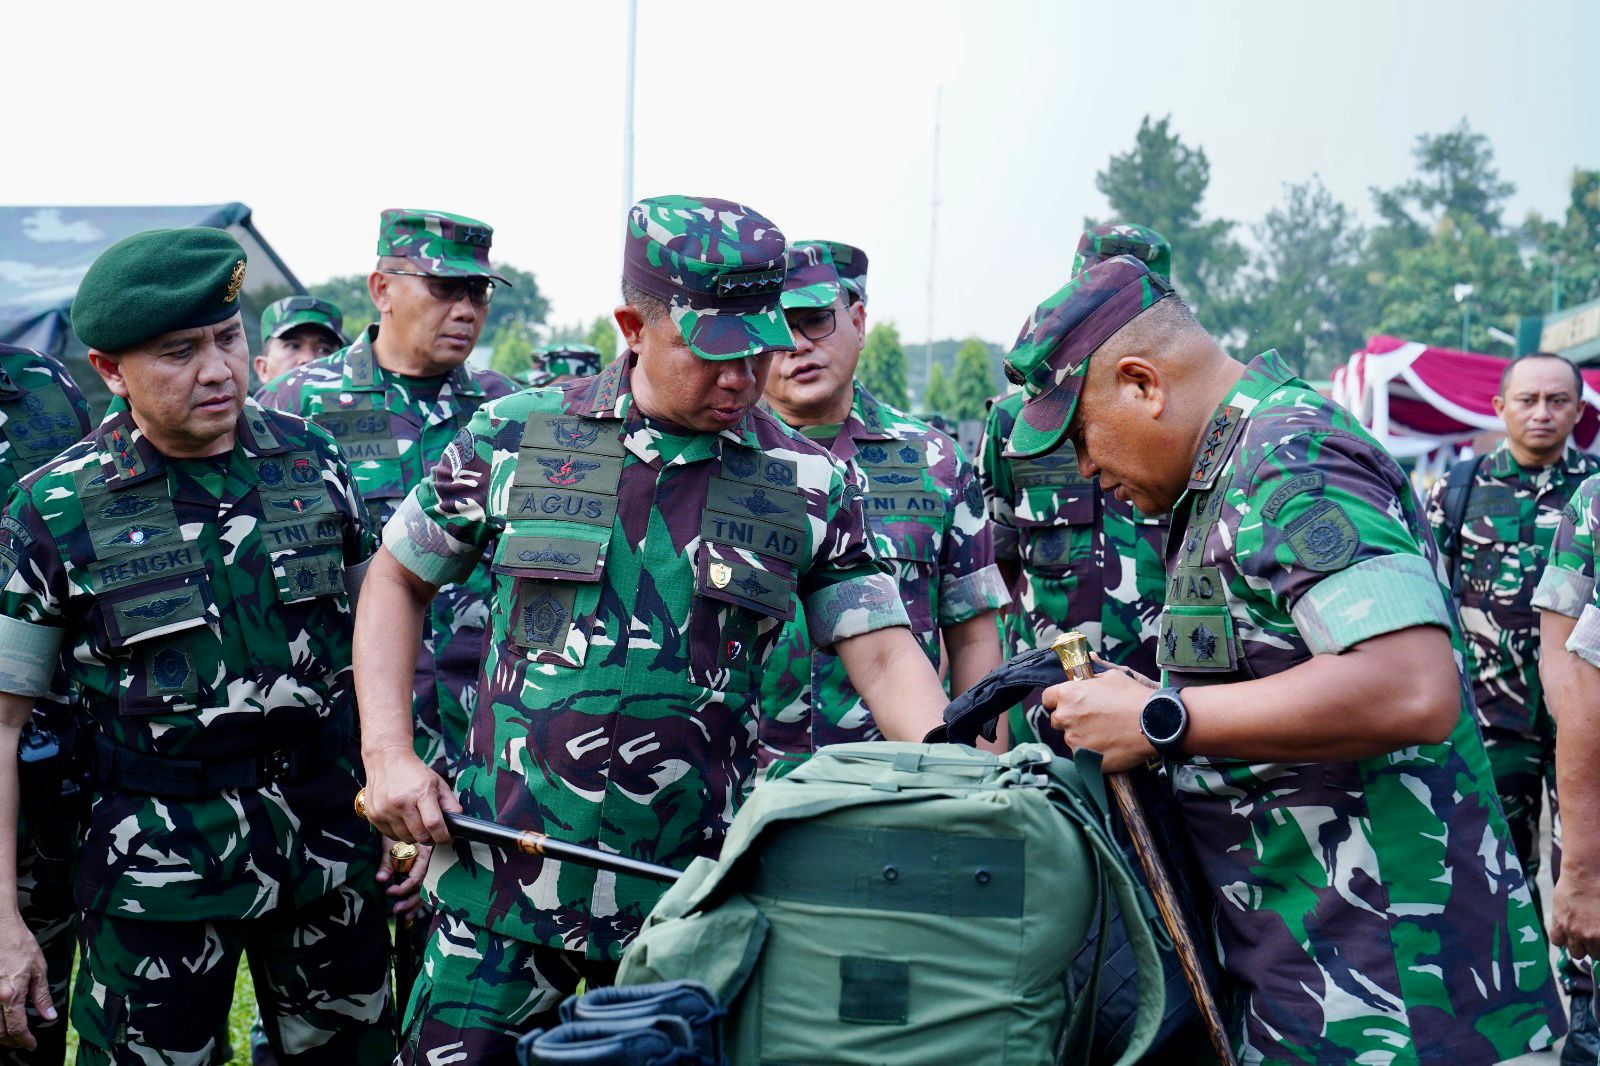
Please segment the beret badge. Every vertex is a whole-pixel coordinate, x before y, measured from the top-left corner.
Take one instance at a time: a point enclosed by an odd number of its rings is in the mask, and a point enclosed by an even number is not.
[[[231,274],[224,299],[225,303],[232,303],[238,299],[245,280],[246,268],[245,260],[241,259],[236,262]]]

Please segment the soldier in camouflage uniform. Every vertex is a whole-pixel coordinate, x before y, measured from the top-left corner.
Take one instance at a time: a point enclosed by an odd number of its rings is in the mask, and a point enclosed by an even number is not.
[[[377,249],[379,260],[367,283],[381,318],[349,347],[272,383],[258,396],[263,405],[308,417],[334,436],[351,467],[378,530],[437,461],[483,403],[517,391],[517,384],[502,374],[464,365],[485,325],[495,283],[509,284],[489,264],[493,228],[477,220],[439,212],[392,209],[382,212]],[[433,603],[416,665],[414,705],[417,754],[448,779],[461,752],[481,662],[491,582],[488,557],[459,583],[444,587]]]
[[[1220,962],[1239,1000],[1231,1022],[1242,1062],[1492,1062],[1548,1047],[1565,1030],[1542,928],[1494,791],[1462,667],[1462,648],[1427,526],[1404,473],[1349,414],[1295,378],[1272,351],[1243,366],[1228,357],[1145,264],[1125,255],[1090,268],[1040,306],[1007,360],[1008,374],[1030,394],[1007,449],[1017,459],[1044,454],[1069,436],[1082,473],[1149,513],[1174,510],[1158,655],[1166,686],[1157,692],[1119,671],[1050,688],[1043,699],[1071,747],[1101,752],[1107,770],[1124,770],[1157,755],[1168,760],[1184,825],[1213,893]]]
[[[773,361],[764,396],[771,412],[855,470],[864,493],[864,508],[881,557],[894,567],[914,635],[937,669],[946,652],[951,692],[959,694],[1001,663],[993,613],[1009,600],[993,561],[991,535],[974,469],[951,437],[875,398],[853,379],[865,336],[865,303],[838,275],[830,249],[839,242],[800,242],[789,249],[782,302],[797,348]],[[826,744],[873,739],[882,736],[836,654],[813,650],[802,605],[797,602],[795,618],[786,623],[761,688],[760,759],[769,776],[781,776]],[[860,264],[859,285],[864,293],[866,255],[850,247],[851,262]]]
[[[1027,395],[1015,391],[991,404],[980,454],[980,474],[994,528],[996,556],[1016,604],[1002,625],[1006,657],[1045,646],[1066,631],[1081,630],[1099,655],[1148,675],[1154,674],[1157,627],[1165,581],[1163,550],[1170,515],[1148,516],[1077,474],[1076,457],[1069,443],[1050,453],[1026,460],[1009,460],[1003,452]],[[1118,224],[1091,227],[1080,236],[1072,274],[1117,255],[1135,255],[1161,276],[1170,276],[1170,247],[1159,233],[1141,226]],[[1013,742],[1042,740],[1064,753],[1059,732],[1050,728],[1036,694],[1012,712],[1009,725]]]
[[[50,995],[60,1015],[66,1012],[76,925],[70,890],[81,833],[82,799],[76,755],[76,733],[68,687],[58,674],[49,697],[41,697],[21,738],[22,777],[17,834],[17,885],[19,913],[38,943],[47,964]],[[83,395],[61,364],[47,355],[23,348],[0,344],[0,501],[6,498],[20,479],[81,438],[89,430],[89,413]],[[66,1056],[65,1021],[44,1024],[36,1015],[29,1020],[39,1046],[33,1052],[0,1048],[0,1066],[60,1066]]]
[[[541,387],[558,384],[576,378],[593,376],[599,373],[602,354],[599,349],[587,344],[560,343],[540,346],[532,353],[530,370],[523,375],[523,382],[530,387]]]
[[[598,377],[521,393],[485,406],[387,526],[357,623],[357,671],[371,819],[423,843],[448,838],[438,810],[463,807],[468,813],[677,868],[717,851],[756,763],[756,682],[798,595],[817,647],[836,647],[888,736],[919,737],[939,721],[945,701],[936,675],[912,636],[893,579],[872,554],[865,519],[843,466],[756,407],[772,353],[794,347],[778,303],[784,275],[782,233],[750,208],[729,201],[672,196],[643,200],[630,211],[619,325],[629,347]],[[663,885],[539,857],[459,844],[437,850],[428,877],[440,907],[407,1021],[406,1062],[511,1062],[516,1033],[551,1022],[555,1005],[583,979],[592,987],[610,980],[623,948],[663,891]],[[410,753],[407,675],[384,650],[410,636],[433,589],[461,577],[487,549],[494,563],[491,627],[479,701],[454,792]]]
[[[1427,498],[1427,515],[1457,598],[1480,730],[1516,849],[1538,903],[1536,876],[1541,864],[1539,827],[1542,799],[1548,794],[1553,822],[1559,817],[1554,764],[1555,726],[1545,705],[1538,667],[1539,633],[1537,609],[1531,601],[1562,511],[1581,482],[1600,468],[1600,460],[1569,445],[1582,408],[1582,382],[1574,365],[1558,356],[1544,354],[1517,359],[1506,370],[1494,405],[1505,421],[1507,439],[1457,476],[1472,473],[1459,528],[1451,529],[1445,506],[1447,478],[1438,479]],[[1563,965],[1563,980],[1576,999],[1571,1045],[1586,1041],[1594,1051],[1594,1025],[1586,1010],[1591,990],[1588,975]],[[1560,870],[1560,832],[1554,833],[1553,875]]]
[[[265,385],[292,369],[326,357],[350,343],[343,331],[342,313],[335,304],[307,295],[295,295],[275,301],[263,311],[260,323],[261,353],[252,360],[258,383]]]
[[[0,523],[0,752],[0,806],[14,796],[16,733],[58,668],[81,694],[95,735],[92,801],[77,880],[82,957],[71,1007],[81,1063],[120,1061],[217,1062],[226,1052],[226,1021],[240,955],[248,952],[274,1048],[286,1061],[379,1063],[391,1056],[384,907],[375,880],[376,841],[348,807],[355,787],[350,642],[353,591],[375,544],[353,481],[331,438],[299,418],[266,411],[245,399],[248,354],[238,301],[246,270],[244,250],[223,230],[189,229],[140,233],[108,248],[86,274],[72,309],[73,326],[118,402],[98,428],[22,481]],[[0,1003],[6,1042],[27,1043],[19,993],[46,1008],[43,964],[33,943],[15,937],[14,914],[0,913]],[[0,869],[0,908],[9,907],[11,868]]]
[[[1600,477],[1600,473],[1584,480],[1562,512],[1549,553],[1549,560],[1532,599],[1540,614],[1540,671],[1550,712],[1557,723],[1555,765],[1558,788],[1563,804],[1562,876],[1555,884],[1551,913],[1551,941],[1576,959],[1600,957],[1600,881],[1595,875],[1600,836],[1600,726],[1600,601],[1596,596],[1596,539],[1600,532]],[[1582,1024],[1595,1021],[1598,994],[1591,979],[1591,999],[1586,1008],[1576,994],[1572,1002],[1572,1032],[1563,1051],[1562,1064],[1596,1061],[1593,1046],[1579,1049]]]

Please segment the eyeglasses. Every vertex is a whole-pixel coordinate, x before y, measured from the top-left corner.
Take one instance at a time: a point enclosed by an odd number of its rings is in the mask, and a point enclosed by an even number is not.
[[[835,331],[837,323],[835,309],[830,307],[810,310],[795,315],[789,319],[790,328],[812,342],[820,341],[830,336]]]
[[[415,277],[424,279],[431,296],[441,302],[453,304],[465,297],[475,306],[484,307],[490,305],[495,285],[491,279],[476,277],[440,277],[423,273],[394,270],[381,270],[380,273],[399,276]]]

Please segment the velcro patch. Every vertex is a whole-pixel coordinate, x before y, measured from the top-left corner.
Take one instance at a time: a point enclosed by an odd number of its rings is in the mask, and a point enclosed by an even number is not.
[[[1323,500],[1285,526],[1286,541],[1295,558],[1303,565],[1312,570],[1326,572],[1341,570],[1350,564],[1360,547],[1359,535],[1354,524],[1339,505],[1329,500]]]
[[[335,513],[329,515],[279,521],[263,521],[257,526],[263,548],[270,553],[286,549],[341,544],[343,540],[343,523]]]
[[[123,646],[143,636],[176,631],[203,620],[205,607],[203,595],[198,585],[190,584],[129,596],[109,605],[108,624],[114,646]]]
[[[1073,539],[1070,527],[1058,526],[1039,529],[1026,529],[1021,547],[1022,556],[1029,565],[1037,567],[1061,565],[1071,561]]]
[[[698,559],[697,588],[698,594],[736,604],[787,621],[794,617],[794,577],[753,566],[733,551],[720,549],[718,545],[703,542]]]
[[[400,440],[393,438],[384,439],[376,438],[357,439],[339,442],[339,449],[345,460],[353,466],[357,464],[399,459],[401,454]]]
[[[549,519],[574,522],[610,528],[616,516],[617,498],[614,494],[606,495],[567,489],[533,486],[512,486],[509,495],[507,517],[514,520]]]
[[[525,579],[517,581],[512,613],[508,626],[508,637],[513,644],[528,649],[560,653],[564,651],[568,634],[573,626],[573,607],[576,594],[575,587],[568,584]]]
[[[1225,602],[1225,591],[1219,568],[1214,566],[1179,567],[1169,577],[1165,603],[1169,606],[1212,606]]]
[[[858,452],[859,461],[866,466],[920,469],[926,466],[926,442],[918,440],[873,442],[863,445]]]
[[[263,518],[269,523],[292,521],[305,517],[336,513],[329,493],[319,485],[306,488],[281,491],[268,491],[263,489],[259,493]]]
[[[513,485],[567,488],[605,494],[616,494],[625,458],[619,456],[589,455],[579,452],[529,448],[519,450],[513,476]]]
[[[148,649],[144,656],[144,675],[149,694],[156,696],[195,696],[198,692],[198,678],[191,654],[181,648],[167,642]]]
[[[566,415],[532,415],[525,424],[521,442],[522,447],[591,455],[625,456],[626,450],[618,434],[617,422]]]
[[[389,414],[384,411],[341,411],[337,412],[324,412],[315,416],[314,422],[336,439],[343,451],[350,442],[373,440],[392,439],[394,435],[391,431]]]
[[[340,549],[325,550],[277,553],[273,558],[273,570],[283,603],[294,603],[313,598],[345,594],[343,555]]]
[[[1478,487],[1471,492],[1465,515],[1465,521],[1480,517],[1514,517],[1519,514],[1520,506],[1515,490],[1512,486],[1496,484]]]
[[[793,491],[780,490],[729,480],[719,476],[711,478],[708,486],[706,507],[733,516],[754,518],[800,530],[808,529],[808,515],[802,498]]]
[[[495,556],[496,569],[557,571],[581,575],[595,575],[599,569],[600,542],[585,539],[518,534],[502,535]]]
[[[702,516],[701,536],[706,540],[730,545],[795,563],[810,556],[809,537],[805,532],[755,519],[735,517],[707,509]]]
[[[867,517],[894,515],[910,515],[921,516],[942,514],[946,508],[944,495],[935,492],[917,491],[869,491],[861,503]]]
[[[724,446],[720,467],[722,476],[750,484],[771,486],[780,489],[791,489],[797,482],[797,469],[793,460],[771,457],[742,446],[728,444]]]
[[[840,1021],[862,1024],[891,1025],[906,1025],[909,1013],[909,964],[905,962],[864,957],[845,956],[840,958],[840,989],[838,1015]]]
[[[90,567],[91,584],[97,595],[128,586],[167,578],[203,569],[203,561],[196,547],[188,544],[163,546],[149,551],[131,551],[103,557]]]
[[[1211,608],[1166,609],[1161,616],[1157,663],[1161,668],[1181,671],[1230,671],[1236,668],[1238,658],[1232,617],[1226,606]]]

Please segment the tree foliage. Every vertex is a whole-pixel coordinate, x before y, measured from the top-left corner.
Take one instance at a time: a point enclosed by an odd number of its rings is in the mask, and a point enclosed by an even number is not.
[[[608,365],[618,354],[619,341],[618,334],[611,316],[601,315],[596,317],[582,341],[600,350],[602,367]]]
[[[993,360],[989,347],[973,336],[967,339],[956,353],[954,374],[948,379],[951,402],[949,409],[940,409],[954,422],[970,419],[984,419],[986,411],[986,401],[997,392]]]
[[[892,323],[885,322],[873,325],[868,332],[857,368],[857,378],[875,398],[906,411],[910,404],[907,386],[907,357],[897,329]]]
[[[941,415],[947,419],[954,420],[954,411],[956,404],[955,394],[950,381],[946,376],[942,365],[936,363],[932,369],[924,395],[922,407],[926,413]]]

